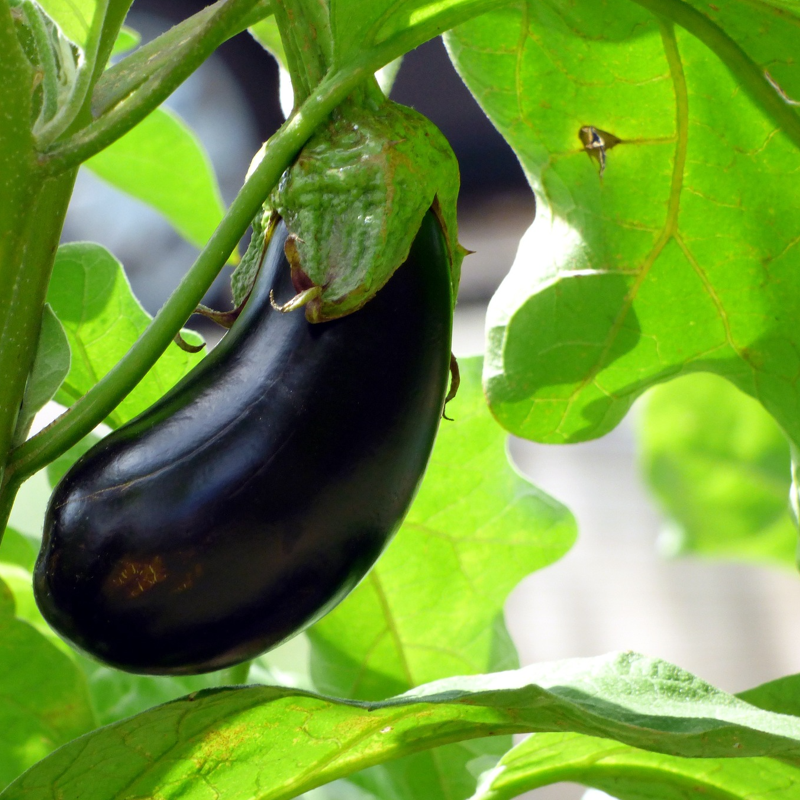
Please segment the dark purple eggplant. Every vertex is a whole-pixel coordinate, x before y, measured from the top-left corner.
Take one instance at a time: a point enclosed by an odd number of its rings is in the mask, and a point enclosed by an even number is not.
[[[407,259],[381,291],[361,310],[335,321],[309,324],[302,309],[283,314],[270,307],[270,288],[280,303],[295,294],[284,252],[286,230],[282,222],[273,235],[254,289],[239,319],[215,350],[155,405],[88,451],[62,479],[50,502],[34,578],[35,598],[44,617],[63,638],[102,662],[134,673],[185,674],[216,670],[254,657],[300,632],[339,603],[367,573],[398,528],[411,503],[427,463],[442,412],[449,372],[452,307],[447,248],[436,217],[428,212]]]

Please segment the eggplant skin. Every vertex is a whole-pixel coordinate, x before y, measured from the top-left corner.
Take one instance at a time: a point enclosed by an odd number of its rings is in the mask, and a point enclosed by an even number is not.
[[[220,669],[257,656],[294,635],[334,608],[367,573],[398,528],[413,499],[429,457],[442,412],[449,374],[452,306],[447,249],[439,223],[429,211],[404,264],[366,307],[328,323],[308,324],[302,309],[283,314],[270,307],[269,290],[283,303],[295,293],[284,251],[286,228],[281,222],[271,241],[253,291],[238,321],[208,357],[151,408],[101,441],[76,463],[56,488],[47,511],[43,543],[33,576],[36,601],[47,622],[78,649],[115,668],[146,674],[190,674]]]

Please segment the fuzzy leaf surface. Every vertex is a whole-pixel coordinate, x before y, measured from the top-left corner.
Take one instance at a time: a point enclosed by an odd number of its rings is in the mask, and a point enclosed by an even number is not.
[[[496,768],[484,775],[472,800],[503,800],[517,797],[520,793],[560,781],[572,781],[607,792],[620,800],[682,800],[694,796],[723,797],[727,800],[793,800],[800,788],[800,771],[797,766],[766,758],[722,759],[684,759],[642,750],[606,740],[575,734],[534,734],[507,753]],[[800,675],[793,675],[761,685],[738,695],[740,699],[765,710],[796,716],[800,713],[799,693]]]
[[[731,758],[770,756],[794,765],[800,760],[800,719],[761,710],[714,688],[671,664],[629,653],[536,666],[494,675],[451,678],[421,687],[401,697],[375,703],[348,702],[286,688],[258,687],[201,692],[98,730],[59,749],[0,794],[3,800],[50,798],[92,800],[175,797],[190,800],[212,796],[253,797],[262,800],[287,800],[326,782],[374,764],[439,745],[476,737],[526,731],[573,733],[613,738],[627,745],[688,757]]]

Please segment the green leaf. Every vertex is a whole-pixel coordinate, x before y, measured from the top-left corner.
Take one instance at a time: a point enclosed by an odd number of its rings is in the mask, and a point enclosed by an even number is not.
[[[619,800],[683,800],[696,797],[718,797],[727,800],[794,800],[800,791],[800,769],[770,758],[688,759],[647,752],[608,740],[574,734],[534,734],[504,756],[496,768],[486,774],[471,800],[510,800],[525,792],[558,782],[572,782],[607,792]]]
[[[123,26],[120,30],[115,41],[111,54],[112,57],[121,55],[138,47],[141,41],[141,36],[139,32],[127,26]]]
[[[49,304],[45,304],[35,357],[25,390],[16,429],[22,439],[26,436],[34,416],[54,396],[69,372],[71,359],[69,342],[63,327]]]
[[[800,118],[768,82],[763,69],[781,63],[780,78],[788,87],[800,68],[795,58],[798,15],[757,4],[729,3],[718,27],[702,14],[675,0],[558,2],[547,0],[492,12],[457,29],[447,38],[451,55],[463,78],[520,158],[538,197],[536,220],[523,241],[517,260],[490,306],[485,381],[492,410],[506,428],[528,438],[555,443],[585,440],[605,434],[621,420],[635,398],[651,385],[689,371],[716,371],[762,402],[794,440],[800,440],[800,398],[794,377],[800,363],[797,319],[800,308],[800,275],[796,234],[800,221],[793,176],[800,163],[797,147]],[[600,150],[586,150],[578,132],[587,125],[599,130],[608,145],[605,173],[600,177]],[[644,4],[672,12],[716,49],[640,7]],[[750,59],[745,52],[763,26],[785,28],[784,34],[766,40]],[[714,13],[712,5],[697,3],[704,12]]]
[[[653,388],[646,396],[638,427],[642,465],[651,487],[670,518],[661,541],[670,554],[692,554],[768,562],[796,569],[797,529],[789,512],[788,499],[791,479],[789,446],[779,427],[761,405],[719,377],[699,373]]]
[[[36,554],[31,544],[27,538],[11,527],[6,527],[0,546],[0,563],[10,564],[20,566],[29,571],[32,571],[36,558]]]
[[[258,797],[262,800],[284,800],[364,767],[435,746],[469,738],[527,731],[573,733],[613,738],[627,745],[688,757],[728,758],[771,756],[795,765],[800,757],[800,720],[760,710],[716,689],[672,665],[630,653],[535,666],[503,674],[445,679],[381,703],[347,702],[289,689],[261,687],[201,692],[99,730],[65,746],[35,766],[0,795],[4,799],[103,800],[178,795],[184,800],[210,797]]]
[[[5,785],[56,748],[92,729],[95,725],[84,677],[72,659],[26,622],[15,618],[15,600],[7,584],[0,579],[0,707],[0,785]],[[3,574],[13,573],[30,595],[30,574],[21,568],[3,564]]]
[[[447,29],[449,20],[461,21],[479,13],[485,9],[499,3],[485,0],[398,0],[330,0],[331,25],[334,42],[334,64],[340,65],[357,56],[370,46],[379,44],[399,34],[408,35],[416,29],[428,28],[432,32],[423,39],[414,41],[406,50],[412,49],[426,39]]]
[[[503,605],[510,592],[523,577],[561,558],[576,540],[576,525],[568,510],[538,490],[513,470],[506,453],[506,435],[490,415],[483,398],[480,381],[481,358],[460,359],[462,381],[457,398],[447,406],[454,422],[443,421],[421,489],[397,536],[371,573],[339,607],[310,629],[312,676],[316,687],[324,693],[360,700],[376,700],[443,677],[513,668],[519,663],[503,620]],[[488,740],[419,756],[390,767],[387,775],[369,776],[367,784],[380,796],[374,782],[379,778],[399,786],[408,795],[428,798],[466,796],[475,784],[465,764],[489,752],[500,755],[511,743]]]
[[[106,249],[94,243],[69,243],[59,248],[48,293],[48,300],[65,328],[73,355],[70,372],[55,399],[68,405],[81,396],[114,366],[143,331],[151,319],[133,295],[121,265]],[[137,415],[159,398],[200,360],[200,355],[187,353],[172,344],[142,381],[107,418],[106,422],[114,428]],[[184,331],[183,337],[192,344],[202,341],[198,335]]]
[[[561,781],[575,782],[608,792],[620,800],[684,800],[688,797],[704,796],[748,800],[794,800],[800,788],[800,772],[796,766],[765,758],[703,759],[677,758],[634,748],[611,741],[575,734],[545,734],[533,735],[507,753],[494,769],[484,775],[472,800],[504,800],[539,787]],[[773,681],[737,695],[741,699],[764,710],[797,716],[800,711],[800,674]]]
[[[447,405],[454,422],[443,421],[422,486],[398,534],[369,576],[343,603],[309,630],[312,647],[312,678],[320,691],[354,699],[378,699],[453,674],[471,674],[516,667],[517,657],[502,620],[502,607],[510,591],[527,575],[560,559],[576,541],[576,523],[567,509],[541,492],[515,471],[507,459],[505,432],[494,422],[484,402],[480,384],[481,358],[460,359],[462,382],[456,399]]]
[[[161,108],[156,110],[129,132],[86,162],[88,168],[115,187],[150,205],[162,213],[188,241],[198,247],[203,247],[223,217],[224,207],[214,171],[206,152],[192,131],[174,112]]]
[[[764,710],[796,716],[800,716],[800,674],[796,674],[774,680],[737,694],[738,697],[748,703]]]
[[[39,5],[57,25],[65,36],[81,48],[85,47],[92,23],[98,4],[97,0],[38,0]]]

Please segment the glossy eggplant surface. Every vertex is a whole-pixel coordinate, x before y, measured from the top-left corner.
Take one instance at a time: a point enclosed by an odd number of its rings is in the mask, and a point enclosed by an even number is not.
[[[185,674],[216,670],[255,657],[310,625],[340,602],[366,574],[401,523],[421,480],[440,420],[448,379],[452,310],[446,246],[436,218],[428,212],[408,258],[377,296],[356,313],[331,322],[309,324],[302,309],[282,314],[270,306],[269,291],[282,303],[295,294],[284,252],[286,229],[281,222],[272,238],[250,299],[231,330],[203,362],[146,412],[102,440],[75,464],[57,487],[50,504],[34,580],[36,600],[45,618],[61,636],[100,661],[127,671],[155,674]]]

